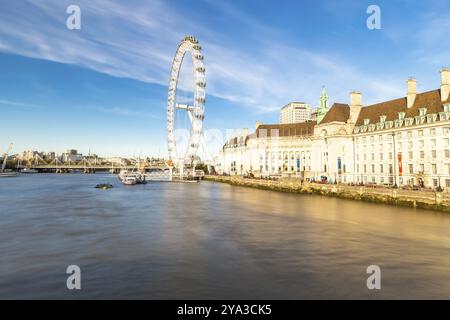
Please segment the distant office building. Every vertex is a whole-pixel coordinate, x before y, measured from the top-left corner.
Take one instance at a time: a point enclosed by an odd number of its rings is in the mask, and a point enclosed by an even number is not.
[[[48,152],[43,155],[43,159],[47,161],[51,161],[55,160],[56,156],[55,152]]]
[[[28,161],[33,160],[37,157],[35,156],[42,157],[42,153],[41,153],[37,151],[29,150],[27,151],[23,151],[22,154],[19,154],[18,157],[19,160],[23,160]]]
[[[79,152],[75,149],[67,149],[66,152],[66,154],[73,155],[77,155],[78,153]]]
[[[311,116],[311,105],[301,102],[292,102],[281,108],[280,121],[281,124],[300,123],[310,120]]]
[[[66,152],[61,155],[61,161],[64,162],[78,162],[82,160],[83,159],[83,155],[78,153],[79,152],[75,149],[67,149]]]

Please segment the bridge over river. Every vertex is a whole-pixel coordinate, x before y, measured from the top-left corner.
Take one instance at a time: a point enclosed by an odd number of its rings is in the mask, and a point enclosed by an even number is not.
[[[94,173],[98,171],[109,171],[112,173],[117,173],[123,169],[130,170],[134,170],[138,168],[136,165],[127,165],[115,166],[104,164],[89,164],[91,165],[83,164],[57,164],[59,165],[51,164],[41,164],[28,167],[34,169],[40,172],[54,172],[58,173],[75,172]],[[163,170],[169,168],[164,164],[160,164],[158,165],[151,165],[139,166],[139,170],[149,171],[154,170]],[[18,170],[24,169],[26,166],[18,166]]]

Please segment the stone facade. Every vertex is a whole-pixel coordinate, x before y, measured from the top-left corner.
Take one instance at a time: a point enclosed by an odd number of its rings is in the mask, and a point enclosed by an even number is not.
[[[450,79],[450,69],[442,69],[441,74],[441,85],[439,89],[423,93],[416,93],[416,81],[411,79],[407,81],[407,95],[402,98],[363,107],[362,94],[358,92],[350,93],[350,104],[336,103],[328,110],[319,123],[313,122],[271,125],[258,124],[254,133],[241,135],[228,140],[219,155],[216,167],[219,173],[234,175],[274,176],[278,175],[296,177],[306,180],[322,181],[342,183],[355,183],[431,187],[441,187],[450,189],[450,133],[450,99],[449,95]]]

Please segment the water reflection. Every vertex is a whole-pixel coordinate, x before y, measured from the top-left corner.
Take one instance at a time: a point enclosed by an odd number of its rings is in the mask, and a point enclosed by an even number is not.
[[[450,215],[430,211],[401,208],[315,196],[297,195],[263,191],[205,182],[198,184],[158,183],[129,187],[120,185],[113,176],[105,175],[31,175],[13,179],[0,179],[0,251],[2,255],[0,267],[0,298],[216,298],[275,298],[450,298],[450,256]],[[67,290],[65,268],[70,264],[78,264],[82,270],[82,290],[77,292]],[[366,288],[366,266],[378,264],[382,271],[382,290],[374,292]],[[114,183],[115,188],[105,191],[92,188],[98,182]]]

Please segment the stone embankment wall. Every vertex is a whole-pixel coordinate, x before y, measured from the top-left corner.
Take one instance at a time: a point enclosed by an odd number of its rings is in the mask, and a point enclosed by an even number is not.
[[[250,187],[267,190],[295,193],[308,194],[317,194],[355,200],[421,208],[450,212],[450,193],[443,192],[417,191],[380,187],[338,185],[310,183],[302,183],[297,179],[282,179],[276,180],[254,179],[243,178],[238,176],[213,176],[207,175],[204,180],[227,183],[232,185]]]

